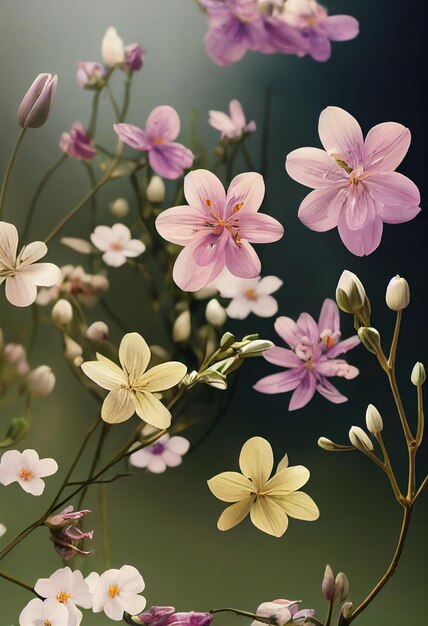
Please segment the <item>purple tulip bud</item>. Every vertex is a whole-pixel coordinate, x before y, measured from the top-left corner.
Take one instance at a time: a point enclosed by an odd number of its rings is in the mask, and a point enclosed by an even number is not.
[[[144,61],[145,49],[138,44],[134,43],[129,45],[125,47],[125,68],[129,71],[137,71],[141,69],[143,65]]]
[[[170,616],[166,622],[166,626],[209,626],[213,620],[213,616],[211,613],[201,612],[187,612],[175,613]]]
[[[17,122],[23,128],[37,128],[43,125],[46,121],[49,115],[52,105],[57,86],[58,79],[57,75],[53,75],[45,73],[38,75],[27,92],[22,101],[17,114]]]
[[[325,599],[329,602],[333,600],[335,593],[335,581],[333,572],[330,566],[328,564],[325,569],[324,577],[322,583],[322,593]]]
[[[152,606],[150,609],[138,615],[138,617],[142,623],[148,626],[164,626],[170,616],[174,614],[175,608],[171,606]]]

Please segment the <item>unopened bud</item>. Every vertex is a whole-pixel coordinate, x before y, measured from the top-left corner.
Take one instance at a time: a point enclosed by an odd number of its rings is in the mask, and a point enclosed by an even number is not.
[[[173,326],[172,333],[172,338],[175,343],[182,343],[186,342],[189,338],[191,334],[191,316],[190,312],[187,308],[186,310],[180,313],[176,319]]]
[[[192,371],[185,376],[181,382],[181,385],[187,388],[190,388],[194,386],[198,381],[198,372],[195,370]]]
[[[164,181],[160,176],[154,175],[151,178],[146,190],[146,196],[149,201],[153,203],[162,203],[165,197],[166,190]]]
[[[94,341],[102,341],[108,338],[109,334],[109,329],[106,323],[102,321],[96,321],[89,326],[86,331],[85,335],[89,340]]]
[[[335,593],[335,583],[333,571],[328,564],[325,569],[324,575],[321,587],[322,593],[325,599],[330,602],[333,600]]]
[[[352,614],[353,604],[352,602],[347,602],[345,603],[344,603],[341,609],[341,617],[342,615],[345,619],[349,619],[350,618]]]
[[[75,341],[70,337],[65,335],[64,338],[65,350],[65,354],[66,358],[73,361],[76,357],[80,357],[82,355],[83,351],[82,347]]]
[[[375,354],[379,353],[381,349],[381,340],[379,332],[375,328],[371,327],[367,327],[363,326],[358,329],[358,336],[361,342],[367,350]]]
[[[31,371],[27,378],[27,392],[34,397],[38,397],[39,398],[44,397],[50,394],[54,388],[56,380],[54,375],[50,367],[46,365],[42,365]]]
[[[361,282],[356,275],[346,269],[342,274],[339,280],[336,291],[336,301],[340,309],[348,313],[357,313],[364,305],[367,298],[365,290]]]
[[[325,437],[320,437],[317,442],[318,446],[327,451],[344,451],[352,449],[352,447],[343,445],[337,444],[331,440]]]
[[[222,335],[220,342],[220,345],[223,350],[226,350],[230,348],[235,341],[235,338],[233,334],[229,332],[227,332]]]
[[[366,411],[366,424],[369,431],[370,432],[375,435],[379,433],[383,430],[383,421],[381,416],[379,412],[375,406],[371,404],[369,404]]]
[[[130,209],[128,201],[124,198],[119,198],[110,204],[110,212],[115,216],[120,218],[124,217],[128,214]]]
[[[42,126],[46,121],[50,112],[56,90],[58,79],[57,75],[52,76],[52,74],[44,73],[38,75],[30,87],[23,99],[17,113],[17,122],[23,128],[36,128]]]
[[[386,292],[386,302],[389,308],[395,311],[399,311],[407,307],[410,301],[410,291],[409,286],[406,280],[398,275],[397,274],[389,283]]]
[[[251,341],[239,349],[239,354],[244,358],[261,356],[265,352],[270,349],[274,347],[274,343],[268,340],[257,339]]]
[[[349,438],[352,445],[356,448],[363,452],[369,452],[373,451],[373,444],[369,437],[362,428],[356,426],[352,426],[349,432]]]
[[[426,374],[424,365],[420,362],[417,362],[413,368],[412,370],[411,377],[411,382],[416,386],[421,386],[425,383],[426,379]]]
[[[26,359],[26,352],[24,347],[20,344],[8,343],[4,348],[4,355],[5,361],[11,364],[17,364],[21,361]]]
[[[0,442],[0,448],[9,447],[16,444],[18,442],[26,435],[29,429],[29,425],[26,419],[22,417],[16,417],[12,419],[12,420],[6,433],[6,436],[4,440]]]
[[[339,572],[336,577],[335,582],[335,592],[334,596],[335,600],[342,602],[348,597],[349,593],[349,582],[347,576],[343,572]]]
[[[73,317],[73,309],[71,303],[67,300],[63,299],[59,299],[55,304],[52,310],[51,314],[53,322],[58,326],[64,326],[70,323]]]
[[[118,35],[116,29],[113,27],[109,27],[106,32],[103,38],[101,47],[103,60],[106,65],[110,67],[114,67],[120,65],[125,62],[125,47],[122,39]]]
[[[223,325],[227,319],[227,315],[225,310],[216,299],[211,299],[208,303],[206,307],[205,314],[207,321],[215,327],[219,327]]]

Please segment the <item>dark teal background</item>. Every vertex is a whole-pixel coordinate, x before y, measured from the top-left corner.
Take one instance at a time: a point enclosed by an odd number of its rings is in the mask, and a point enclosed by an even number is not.
[[[412,130],[412,147],[399,169],[420,187],[425,208],[427,161],[426,38],[427,4],[422,0],[410,4],[395,0],[326,1],[331,12],[354,14],[361,22],[361,35],[352,42],[333,45],[333,58],[326,64],[287,56],[248,54],[243,61],[228,68],[217,68],[204,52],[205,19],[191,0],[62,0],[0,0],[1,130],[0,165],[3,170],[18,130],[14,116],[21,98],[37,72],[58,72],[59,84],[54,110],[45,128],[28,132],[11,181],[5,218],[20,227],[35,185],[47,167],[58,157],[58,136],[76,120],[88,121],[91,97],[75,85],[75,61],[100,59],[100,42],[107,27],[114,24],[125,42],[138,41],[148,49],[144,69],[136,79],[128,121],[142,126],[149,111],[160,103],[176,106],[183,122],[182,140],[187,141],[191,107],[199,111],[199,129],[207,145],[213,148],[218,135],[206,123],[209,108],[225,110],[232,97],[241,100],[248,115],[261,126],[265,88],[273,86],[272,128],[265,209],[286,226],[283,241],[262,249],[263,273],[280,275],[285,284],[279,293],[280,313],[295,318],[303,310],[317,316],[324,298],[333,296],[342,269],[354,270],[364,282],[373,306],[373,322],[388,345],[395,318],[384,302],[384,290],[392,275],[405,275],[411,287],[411,304],[404,314],[398,357],[398,376],[411,424],[415,425],[416,393],[409,380],[414,361],[426,359],[427,294],[427,221],[425,209],[412,223],[386,227],[380,248],[368,258],[355,258],[342,244],[336,231],[315,234],[297,220],[297,209],[307,190],[290,179],[284,171],[284,155],[301,145],[318,146],[317,124],[320,111],[329,104],[344,107],[359,120],[365,132],[381,121],[400,121]],[[399,475],[405,476],[405,451],[398,421],[385,378],[372,357],[359,347],[348,358],[362,370],[358,380],[337,382],[350,401],[336,406],[318,396],[302,410],[288,414],[289,394],[267,397],[252,391],[252,386],[262,375],[278,370],[265,362],[253,361],[244,368],[236,395],[224,420],[209,440],[190,455],[183,465],[160,476],[141,475],[111,485],[109,499],[113,567],[132,562],[145,577],[148,604],[172,604],[183,610],[233,606],[252,611],[262,602],[280,597],[301,599],[323,619],[325,608],[319,589],[326,562],[348,574],[351,584],[351,599],[358,604],[384,571],[392,556],[401,518],[385,476],[361,454],[331,455],[315,446],[320,434],[345,443],[350,425],[363,425],[366,405],[374,402],[385,420],[385,437]],[[236,469],[241,444],[256,433],[269,439],[279,460],[287,450],[292,464],[305,464],[313,473],[306,489],[318,503],[322,515],[316,524],[290,520],[289,530],[281,540],[259,533],[248,521],[226,534],[216,530],[216,521],[223,507],[208,491],[205,480],[225,469]],[[34,366],[44,361],[55,368],[58,384],[52,396],[35,404],[33,431],[19,448],[34,447],[43,455],[58,459],[62,472],[47,481],[46,498],[27,497],[16,485],[1,489],[0,520],[9,528],[2,545],[44,510],[97,409],[91,398],[86,398],[62,361],[60,336],[51,328],[44,328],[30,360]],[[412,528],[397,575],[358,622],[362,626],[396,626],[424,622],[428,607],[426,603],[426,493],[416,506]],[[32,236],[43,239],[54,223],[87,191],[87,179],[79,163],[68,162],[41,201]],[[110,303],[125,314],[131,327],[157,343],[164,340],[129,268],[111,271]],[[3,561],[1,568],[32,583],[61,566],[42,528]],[[0,579],[0,626],[18,624],[18,613],[30,598],[28,593]],[[2,293],[0,324],[8,338],[31,321],[30,313],[9,306]],[[239,334],[258,331],[274,341],[273,321],[251,317],[242,322],[231,322],[227,328]],[[113,223],[107,203],[121,194],[131,198],[131,192],[119,181],[100,193],[100,222]],[[100,140],[111,146],[114,140],[109,102],[101,106]],[[85,212],[67,227],[66,234],[87,236],[89,219]],[[49,260],[78,263],[82,258],[53,244]],[[103,568],[100,531],[95,538],[96,553],[84,564],[88,571]],[[109,624],[107,618],[86,613],[83,624]],[[122,441],[129,425],[116,427],[109,445]],[[246,623],[244,618],[222,616],[218,624]],[[353,332],[351,318],[341,317],[345,337]],[[96,488],[85,501],[94,511],[98,508]],[[249,141],[254,155],[259,153],[260,133]],[[1,416],[3,433],[13,412]],[[118,342],[122,333],[112,323],[113,339]],[[100,318],[101,311],[90,311],[90,322]],[[99,516],[94,512],[91,523],[99,531]]]

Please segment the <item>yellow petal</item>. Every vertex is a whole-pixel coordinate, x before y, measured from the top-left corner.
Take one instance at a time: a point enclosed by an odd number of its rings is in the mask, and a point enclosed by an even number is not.
[[[126,379],[122,370],[110,360],[103,357],[103,361],[90,361],[82,363],[81,367],[84,373],[92,380],[104,389],[111,390],[121,386],[122,384],[126,383]]]
[[[309,470],[305,467],[300,465],[298,466],[293,466],[282,470],[274,475],[263,487],[263,493],[271,495],[283,495],[295,491],[304,485],[309,480],[310,474]]]
[[[251,508],[250,515],[252,523],[259,529],[268,534],[278,537],[282,536],[288,528],[288,519],[286,514],[282,508],[271,499],[268,497],[258,497]]]
[[[236,502],[245,498],[252,492],[254,492],[254,486],[252,482],[241,474],[237,472],[224,472],[215,476],[211,479],[207,481],[209,489],[219,499],[226,502]]]
[[[136,404],[136,411],[139,417],[147,423],[160,429],[168,428],[171,423],[171,413],[166,407],[149,392],[136,391],[134,397]]]
[[[102,404],[101,416],[104,421],[111,424],[120,423],[126,421],[132,417],[136,410],[132,392],[131,393],[128,389],[120,388],[109,393],[105,399],[103,405]]]
[[[318,519],[320,513],[318,508],[313,499],[304,492],[296,491],[285,496],[279,497],[275,497],[274,500],[287,514],[294,518],[302,520],[311,521]]]
[[[268,441],[260,437],[253,437],[246,442],[242,448],[239,459],[239,463],[242,473],[253,481],[257,489],[261,489],[268,479],[273,469],[273,454],[272,449]]]
[[[150,360],[151,356],[150,350],[146,342],[142,336],[134,332],[125,335],[120,343],[119,352],[119,359],[124,371],[128,374],[131,384],[139,378],[146,370]]]
[[[184,377],[187,371],[187,367],[183,364],[179,362],[169,362],[155,366],[139,377],[135,384],[136,388],[151,392],[157,392],[169,389],[179,383]]]
[[[277,468],[276,473],[277,473],[287,468],[288,468],[289,463],[288,454],[285,454],[285,455],[278,465]]]
[[[254,498],[250,496],[226,508],[221,515],[217,523],[218,530],[226,531],[235,526],[243,520],[249,512]]]

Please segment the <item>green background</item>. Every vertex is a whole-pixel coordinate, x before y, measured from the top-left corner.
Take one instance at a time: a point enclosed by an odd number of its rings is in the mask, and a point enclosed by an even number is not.
[[[187,141],[191,108],[199,111],[199,130],[208,147],[214,147],[218,134],[206,124],[208,109],[225,110],[232,97],[240,99],[249,117],[261,126],[265,88],[274,87],[267,199],[264,209],[282,221],[286,231],[282,242],[263,249],[263,273],[280,275],[285,284],[278,295],[280,313],[295,318],[303,310],[317,316],[324,297],[333,297],[339,275],[345,268],[356,272],[364,282],[374,309],[374,323],[388,342],[395,318],[384,303],[384,289],[393,274],[405,275],[411,285],[411,305],[405,313],[399,351],[398,377],[413,426],[417,397],[408,377],[415,361],[426,359],[426,215],[423,211],[412,223],[386,227],[380,248],[368,258],[356,258],[345,249],[336,231],[315,234],[297,220],[297,207],[307,191],[285,175],[284,156],[295,147],[319,144],[316,120],[326,105],[342,106],[356,116],[365,131],[379,122],[393,120],[404,124],[412,130],[412,146],[400,170],[422,188],[426,182],[426,86],[424,29],[428,15],[425,1],[409,4],[396,0],[326,1],[331,12],[354,14],[361,22],[361,35],[352,42],[334,45],[332,60],[325,64],[281,55],[248,54],[244,60],[226,69],[215,66],[204,51],[205,19],[191,0],[61,0],[1,0],[1,121],[0,166],[3,170],[18,130],[14,119],[19,101],[36,74],[43,71],[59,73],[59,84],[54,110],[46,126],[27,134],[14,172],[4,219],[21,226],[34,187],[47,167],[58,157],[57,138],[75,120],[88,121],[91,97],[75,85],[75,61],[100,59],[100,42],[107,27],[114,24],[125,42],[139,41],[147,49],[145,68],[136,78],[128,121],[141,125],[154,105],[172,104],[183,119],[182,141]],[[366,405],[372,401],[384,416],[386,440],[399,475],[405,476],[405,449],[386,380],[372,357],[359,347],[348,356],[362,371],[355,381],[339,381],[338,387],[351,398],[347,405],[332,405],[319,396],[298,412],[288,413],[288,394],[268,397],[254,392],[252,386],[261,376],[278,370],[263,361],[253,361],[244,368],[237,391],[225,418],[209,440],[195,450],[181,467],[157,476],[142,473],[112,485],[109,491],[110,529],[113,567],[133,563],[145,577],[147,604],[171,604],[182,610],[205,610],[228,605],[252,611],[262,602],[281,597],[301,599],[323,619],[325,608],[319,589],[326,562],[349,575],[352,599],[357,605],[384,571],[392,555],[401,517],[384,475],[361,454],[333,455],[316,448],[320,434],[345,443],[350,424],[363,425]],[[241,444],[256,433],[270,440],[278,460],[287,451],[292,464],[305,464],[313,473],[306,489],[318,503],[322,515],[316,524],[292,520],[283,539],[272,538],[256,530],[248,520],[226,534],[216,530],[216,520],[224,506],[207,491],[206,479],[226,469],[236,469]],[[61,471],[47,482],[45,498],[31,498],[16,485],[1,489],[0,521],[9,527],[1,546],[43,512],[97,409],[93,400],[85,396],[61,359],[61,337],[51,328],[44,328],[30,357],[33,366],[45,361],[56,370],[57,384],[54,394],[34,405],[34,429],[19,448],[32,447],[59,460]],[[426,493],[417,504],[411,532],[396,576],[358,622],[362,626],[400,626],[407,623],[423,623],[428,609],[426,601]],[[45,195],[32,231],[32,239],[43,238],[55,222],[87,191],[87,181],[81,164],[68,161]],[[125,315],[130,326],[155,342],[163,341],[144,296],[138,291],[130,268],[112,270],[108,301]],[[3,560],[2,568],[32,584],[62,565],[41,528]],[[0,579],[0,626],[18,625],[18,613],[30,598],[26,591]],[[30,312],[12,308],[1,295],[0,325],[9,338],[31,321]],[[252,318],[226,326],[239,335],[257,331],[274,340],[273,321]],[[121,182],[100,193],[100,223],[113,223],[107,203],[115,197],[132,194]],[[113,144],[111,107],[104,101],[99,133],[103,144]],[[85,562],[86,572],[103,569],[100,531],[93,540],[97,552]],[[89,218],[85,212],[65,229],[68,235],[88,236]],[[50,261],[80,263],[78,255],[52,244]],[[106,617],[85,612],[84,625],[110,623]],[[109,445],[123,440],[130,424],[116,427]],[[220,624],[245,623],[245,618],[222,616],[215,620]],[[99,507],[95,487],[85,502],[94,511]],[[259,153],[260,134],[249,141],[254,155]],[[352,332],[351,319],[342,317],[344,336]],[[6,410],[1,417],[3,430],[15,413]],[[111,323],[113,341],[118,342],[122,332]],[[88,314],[91,322],[103,315],[96,308]],[[87,523],[99,531],[98,514]]]

